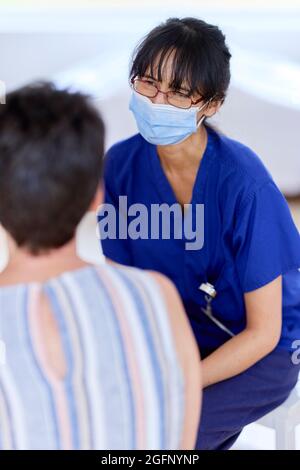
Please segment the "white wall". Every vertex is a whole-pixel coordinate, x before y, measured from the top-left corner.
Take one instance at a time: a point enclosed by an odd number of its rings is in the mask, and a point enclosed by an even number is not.
[[[281,190],[290,195],[300,192],[300,157],[298,139],[300,123],[300,4],[275,10],[261,6],[241,10],[238,5],[229,9],[211,6],[207,2],[191,3],[190,8],[174,1],[172,5],[165,3],[158,9],[142,3],[133,7],[116,7],[60,9],[23,9],[0,9],[0,35],[1,79],[6,81],[8,90],[37,78],[54,79],[62,86],[71,84],[100,98],[98,102],[107,125],[107,146],[135,132],[136,128],[128,107],[129,88],[127,75],[130,58],[134,45],[152,26],[171,15],[195,15],[220,25],[227,35],[227,41],[232,52],[232,82],[227,100],[216,121],[224,132],[252,147],[261,157],[273,175]]]

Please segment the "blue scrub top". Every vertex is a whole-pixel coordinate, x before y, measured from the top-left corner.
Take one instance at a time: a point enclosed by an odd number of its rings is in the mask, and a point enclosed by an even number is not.
[[[218,327],[203,313],[202,308],[206,306],[205,293],[199,290],[200,283],[209,282],[215,286],[217,293],[211,304],[214,316],[235,334],[240,332],[247,326],[243,294],[263,286],[283,274],[283,327],[279,345],[286,349],[293,349],[292,343],[300,337],[300,235],[293,221],[286,201],[261,161],[248,147],[217,132],[206,125],[208,136],[207,145],[200,164],[193,190],[191,205],[204,204],[204,243],[202,249],[195,251],[185,249],[186,239],[136,239],[103,239],[102,244],[104,254],[116,262],[145,269],[156,270],[168,276],[177,286],[200,348],[211,350],[218,347],[231,337]],[[105,201],[118,208],[118,196],[127,196],[128,206],[135,203],[145,204],[150,211],[150,204],[173,204],[177,202],[173,191],[162,169],[155,145],[150,144],[139,134],[114,145],[108,152],[105,159]]]

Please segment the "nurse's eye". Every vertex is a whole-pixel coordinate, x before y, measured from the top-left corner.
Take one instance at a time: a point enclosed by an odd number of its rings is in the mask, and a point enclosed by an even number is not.
[[[151,79],[143,78],[141,79],[136,79],[133,83],[134,89],[139,93],[143,95],[152,98],[150,97],[155,97],[157,93],[157,88],[155,82],[154,83]]]
[[[168,102],[174,106],[182,108],[188,108],[191,106],[192,102],[190,96],[186,93],[185,93],[178,91],[170,91],[168,94]]]
[[[144,83],[156,86],[155,82],[151,80],[147,79],[143,79]]]
[[[183,97],[189,97],[189,94],[187,92],[175,91],[177,90],[173,91],[172,92],[174,96]]]
[[[145,77],[141,77],[139,80],[143,81],[145,83],[150,84],[154,86],[157,86],[157,81],[153,78],[149,76],[143,76]]]

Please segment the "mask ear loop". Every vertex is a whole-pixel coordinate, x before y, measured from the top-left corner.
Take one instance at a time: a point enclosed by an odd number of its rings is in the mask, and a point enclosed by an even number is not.
[[[199,108],[198,107],[198,112],[200,111],[211,103],[211,102],[215,97],[217,95],[215,95],[212,97],[205,103]],[[206,116],[204,116],[206,115],[202,116],[197,124],[197,130],[200,127]]]
[[[204,116],[206,115],[202,116],[197,124],[197,129],[200,127],[206,116]]]

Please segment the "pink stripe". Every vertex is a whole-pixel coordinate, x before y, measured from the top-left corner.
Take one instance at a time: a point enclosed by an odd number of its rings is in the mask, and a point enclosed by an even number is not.
[[[39,310],[39,301],[41,297],[41,290],[39,285],[35,284],[30,290],[29,295],[29,328],[31,335],[33,346],[37,356],[37,359],[43,372],[48,379],[51,387],[52,387],[59,428],[61,439],[62,448],[67,450],[72,449],[72,436],[70,418],[68,412],[68,401],[66,393],[65,393],[63,380],[61,380],[55,375],[48,362],[46,349],[43,342],[43,338],[41,332],[41,316]]]
[[[133,388],[134,401],[136,413],[136,423],[135,423],[137,432],[136,435],[138,449],[144,449],[146,444],[145,433],[145,425],[144,402],[142,390],[142,383],[139,370],[138,363],[136,359],[136,353],[133,346],[134,340],[128,324],[124,319],[125,317],[123,312],[126,307],[121,301],[120,295],[113,285],[113,278],[110,283],[107,278],[110,274],[106,271],[105,275],[101,275],[101,268],[97,270],[98,274],[106,288],[108,292],[120,325],[125,351],[127,364],[128,362],[129,373],[131,380],[131,384]]]

